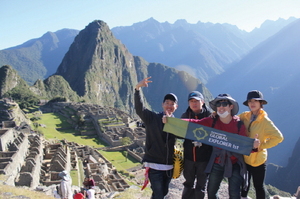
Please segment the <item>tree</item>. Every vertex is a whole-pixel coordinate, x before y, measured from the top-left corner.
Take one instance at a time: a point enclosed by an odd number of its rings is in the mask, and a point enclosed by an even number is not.
[[[128,151],[123,151],[123,155],[125,156],[125,162],[127,162],[128,156]]]
[[[121,139],[122,145],[128,145],[132,143],[131,139],[128,137],[124,137]]]
[[[9,91],[10,92],[5,93],[3,97],[9,98],[13,98],[19,105],[21,109],[36,105],[37,104],[39,103],[39,99],[35,94],[25,87],[19,86],[20,87],[16,87]]]

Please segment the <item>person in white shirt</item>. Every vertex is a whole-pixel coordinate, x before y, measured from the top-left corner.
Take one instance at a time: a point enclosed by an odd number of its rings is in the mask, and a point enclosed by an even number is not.
[[[86,193],[87,193],[87,198],[90,199],[95,199],[95,191],[94,187],[90,187],[92,188],[88,189]]]

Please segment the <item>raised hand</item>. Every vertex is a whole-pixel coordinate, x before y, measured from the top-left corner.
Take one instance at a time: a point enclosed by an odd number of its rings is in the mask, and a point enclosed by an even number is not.
[[[135,88],[137,90],[141,89],[139,88],[142,87],[148,87],[148,83],[149,83],[153,82],[149,80],[151,77],[152,76],[145,78],[138,83]]]

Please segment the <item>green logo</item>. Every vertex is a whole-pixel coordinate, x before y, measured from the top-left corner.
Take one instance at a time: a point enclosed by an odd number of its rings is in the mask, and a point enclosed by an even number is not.
[[[194,135],[194,136],[197,140],[201,140],[208,136],[208,134],[206,130],[205,131],[203,127],[200,128],[197,128],[192,131]]]

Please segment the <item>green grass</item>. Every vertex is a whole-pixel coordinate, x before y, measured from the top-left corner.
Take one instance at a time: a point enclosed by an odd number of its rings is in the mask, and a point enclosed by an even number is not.
[[[79,131],[77,131],[67,122],[67,118],[59,114],[53,113],[45,113],[41,116],[41,120],[36,121],[40,124],[46,125],[46,128],[38,127],[37,131],[38,130],[42,132],[46,139],[51,140],[61,140],[65,139],[71,142],[74,142],[79,144],[84,145],[90,146],[95,148],[99,148],[107,146],[107,144],[98,138],[86,136],[81,136]],[[125,157],[122,152],[113,152],[99,151],[107,159],[119,170],[126,170],[133,167],[140,165],[141,163],[129,156],[128,157],[127,162]],[[69,129],[61,130],[57,131],[56,128],[71,128]],[[29,119],[32,115],[28,115]]]
[[[78,172],[75,170],[71,170],[70,173],[70,175],[72,179],[72,185],[78,186],[79,179]]]
[[[46,128],[40,127],[37,128],[42,132],[46,139],[50,139],[61,140],[65,139],[71,142],[75,142],[82,145],[86,145],[97,148],[107,146],[104,142],[96,138],[87,136],[82,136],[80,135],[80,131],[75,130],[67,121],[67,120],[68,119],[61,115],[53,113],[46,113],[41,116],[41,120],[38,120],[38,123],[46,125]],[[69,128],[67,129],[57,131],[56,128]]]
[[[137,161],[130,156],[128,154],[128,158],[126,162],[126,158],[120,150],[120,152],[116,151],[112,152],[104,151],[100,151],[101,155],[102,153],[105,158],[106,158],[115,166],[117,170],[124,170],[124,171],[130,168],[140,165],[141,163]]]
[[[28,107],[22,110],[25,112],[28,113],[34,112],[39,110],[39,106],[31,106],[33,107]]]

